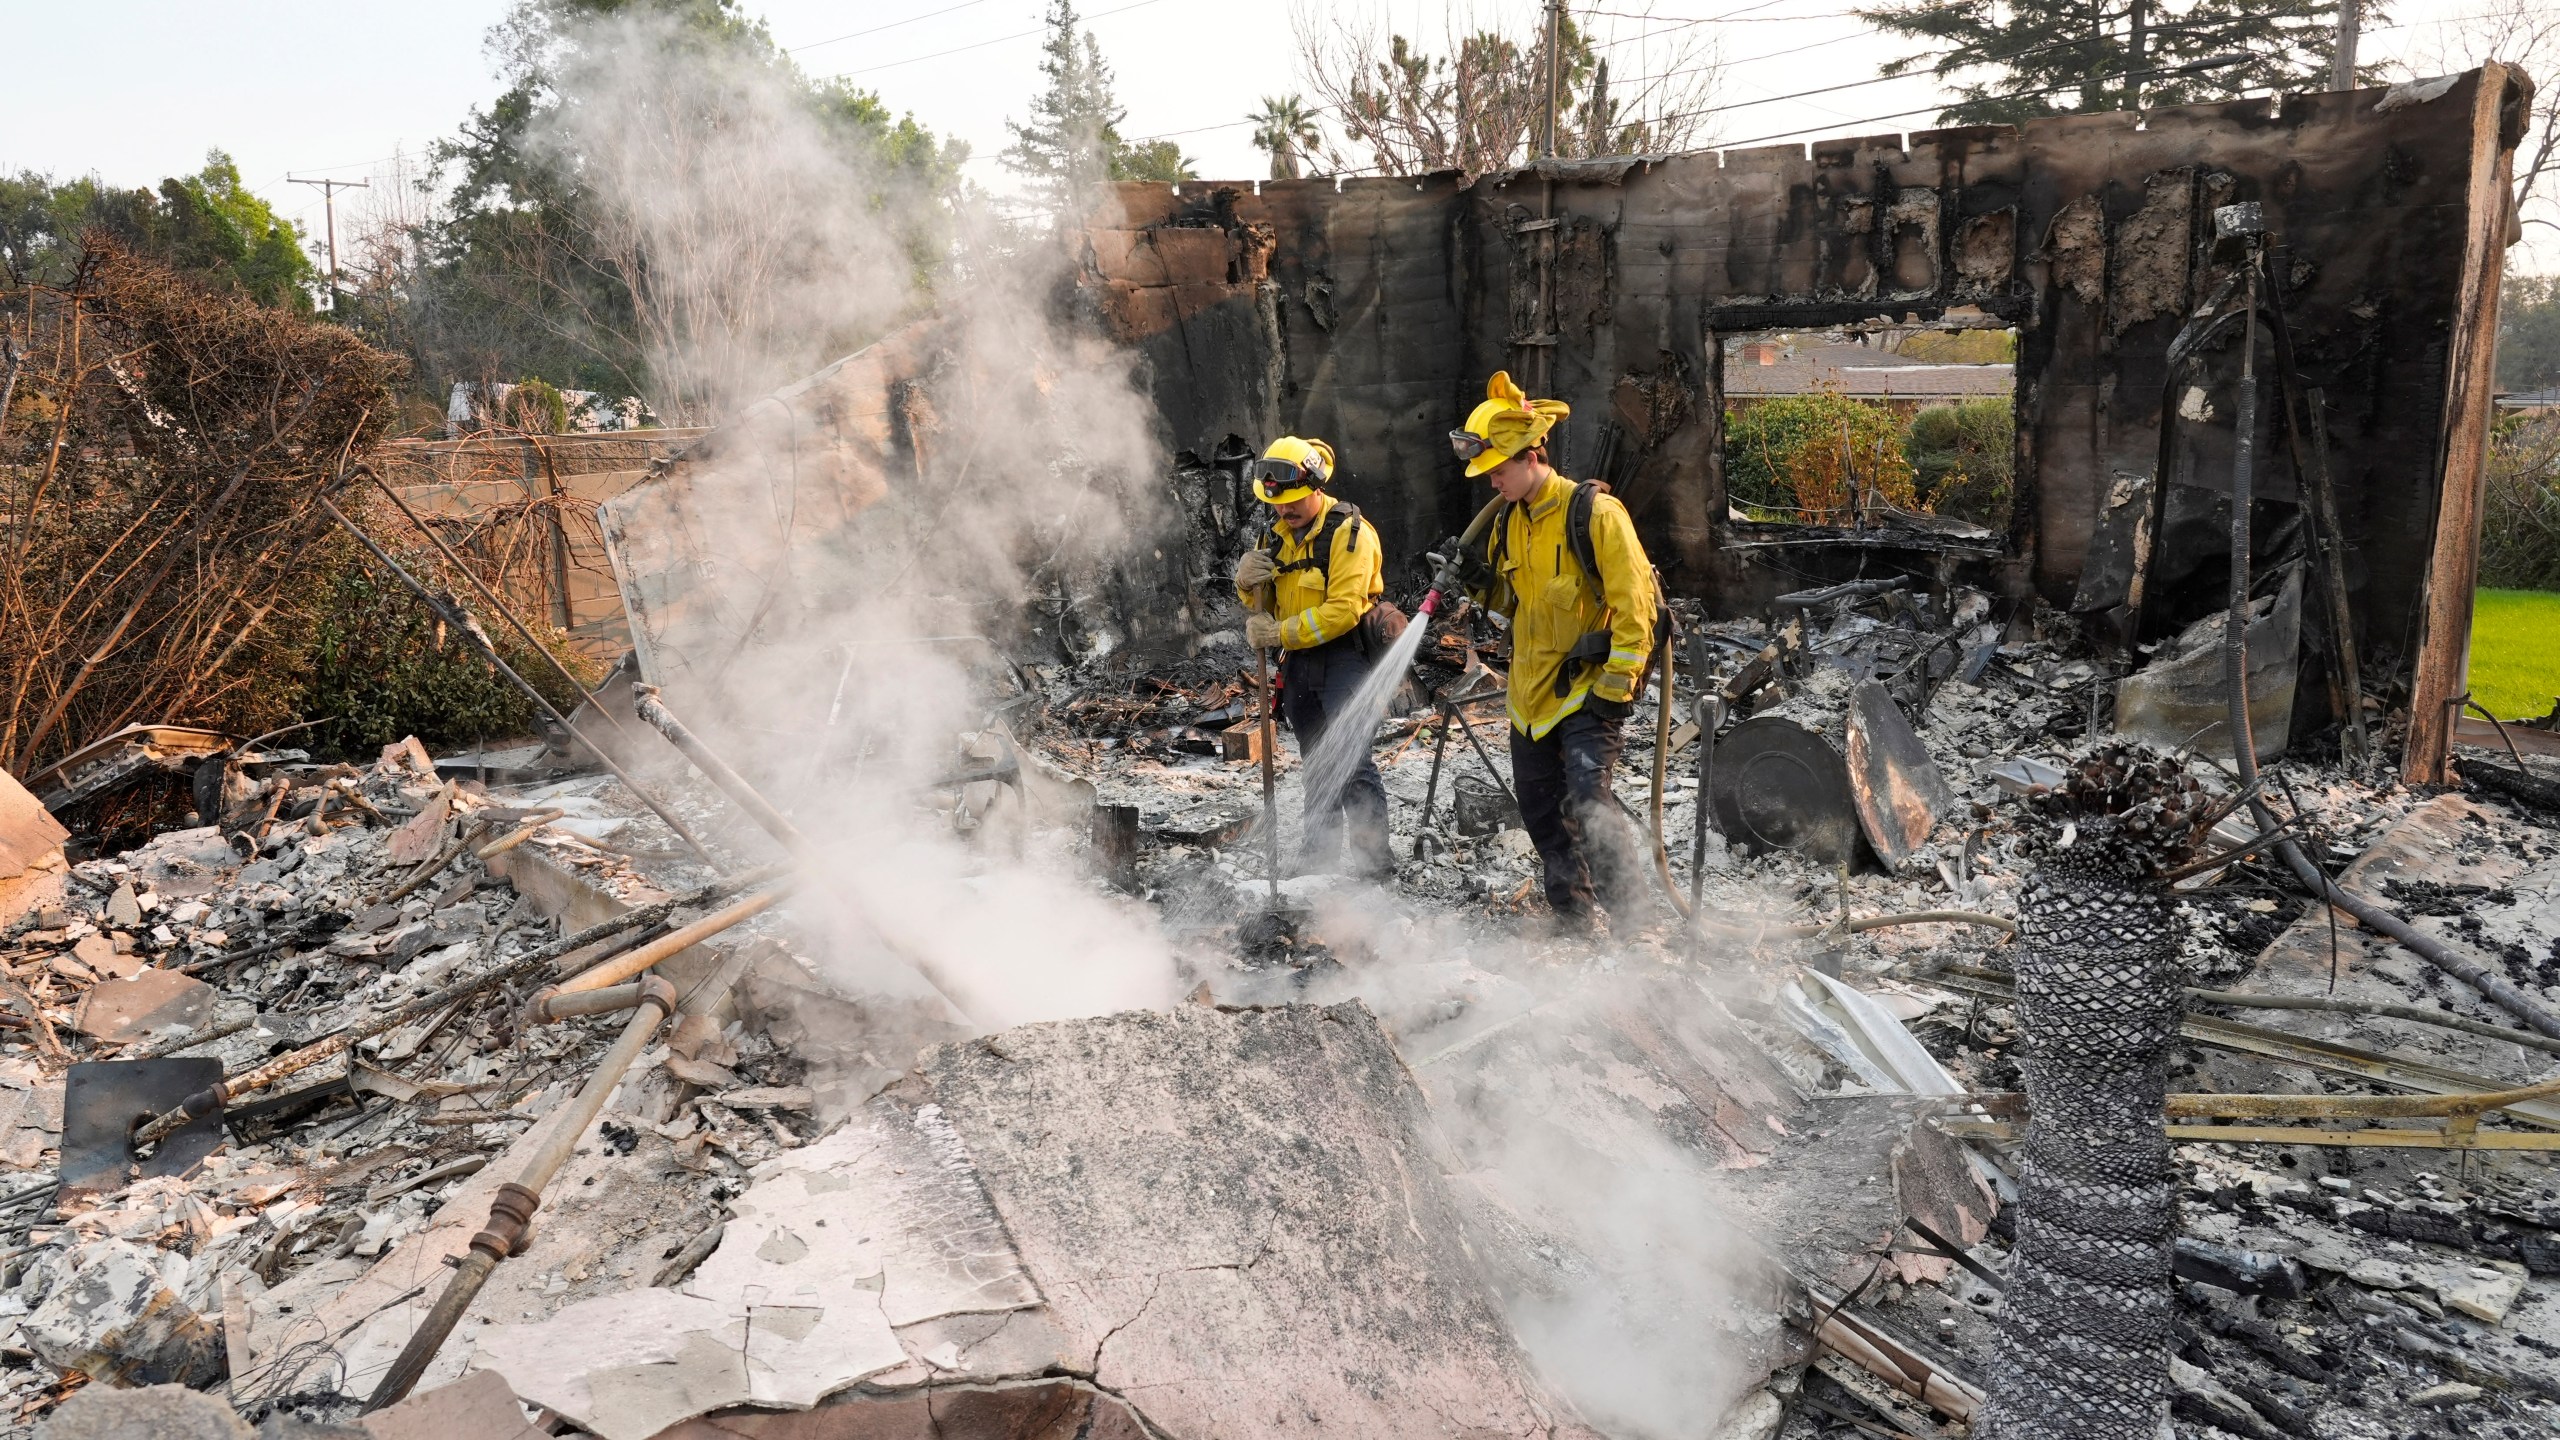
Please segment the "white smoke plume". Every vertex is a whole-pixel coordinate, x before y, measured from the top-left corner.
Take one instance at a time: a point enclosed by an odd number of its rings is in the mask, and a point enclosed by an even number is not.
[[[709,423],[882,332],[916,302],[916,246],[933,232],[934,196],[911,193],[848,133],[849,126],[813,108],[813,98],[780,56],[712,38],[659,11],[636,6],[626,13],[579,22],[561,31],[545,62],[561,101],[550,125],[529,136],[533,158],[576,180],[583,226],[580,258],[622,280],[649,363],[653,408],[675,423]]]
[[[616,268],[632,275],[650,364],[664,388],[721,425],[669,477],[632,494],[617,548],[645,660],[671,705],[789,813],[816,847],[792,912],[848,994],[879,993],[918,971],[979,1029],[1170,1002],[1175,992],[1171,950],[1146,911],[1095,893],[1057,832],[1026,824],[992,782],[936,789],[937,780],[1002,753],[990,704],[1021,680],[1002,656],[1016,653],[1089,654],[1119,643],[1106,617],[1060,607],[1152,531],[1164,465],[1149,404],[1129,382],[1130,361],[1067,323],[1068,255],[1049,236],[1009,232],[976,204],[912,190],[913,178],[843,137],[780,63],[703,40],[663,17],[644,13],[603,18],[574,33],[555,71],[563,123],[547,143],[575,168]],[[919,245],[952,246],[930,295],[919,290]],[[953,797],[974,812],[975,844],[954,831]]]

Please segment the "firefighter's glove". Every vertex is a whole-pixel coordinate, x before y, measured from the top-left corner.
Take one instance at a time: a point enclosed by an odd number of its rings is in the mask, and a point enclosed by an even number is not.
[[[1282,641],[1281,623],[1274,617],[1257,611],[1248,614],[1246,620],[1246,635],[1249,645],[1258,649],[1280,648]]]
[[[1257,548],[1245,551],[1239,558],[1234,569],[1234,582],[1239,592],[1252,596],[1275,581],[1276,570],[1271,554],[1267,551]]]
[[[1475,548],[1463,544],[1459,538],[1452,537],[1443,542],[1439,550],[1429,553],[1425,558],[1430,563],[1435,582],[1444,574],[1452,574],[1462,588],[1479,591],[1488,589],[1495,577],[1491,566]]]
[[[1621,724],[1632,715],[1633,706],[1631,701],[1603,699],[1595,693],[1586,699],[1583,709],[1598,719],[1611,724]]]

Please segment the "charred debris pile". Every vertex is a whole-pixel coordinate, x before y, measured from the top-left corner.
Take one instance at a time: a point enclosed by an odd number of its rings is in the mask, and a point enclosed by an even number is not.
[[[1299,760],[1219,592],[1243,512],[1221,509],[1215,444],[1184,452],[1162,549],[1030,569],[1014,615],[951,605],[915,633],[790,650],[842,594],[787,593],[769,578],[868,534],[903,580],[938,528],[928,381],[944,384],[930,326],[816,375],[734,432],[711,431],[600,514],[635,655],[602,685],[497,667],[548,725],[524,744],[317,760],[283,736],[94,715],[95,737],[0,786],[0,1425],[64,1436],[2527,1436],[2560,1418],[2560,739],[2524,726],[2473,732],[2444,598],[2469,584],[2461,526],[2387,531],[2373,500],[2340,564],[2311,415],[2258,286],[2314,272],[2272,256],[2243,174],[2188,165],[2087,205],[2001,189],[2018,131],[1926,141],[1983,183],[1914,197],[1920,160],[1827,165],[1821,222],[1799,228],[1828,246],[1859,209],[1844,187],[1915,166],[1859,246],[1798,267],[1841,313],[1976,302],[2027,331],[2022,370],[2055,364],[2047,324],[2217,368],[2192,400],[2158,385],[2148,473],[2109,487],[2070,449],[2066,394],[2025,411],[2020,518],[2003,542],[1915,543],[1890,525],[1806,537],[1704,522],[1719,510],[1711,360],[1703,374],[1659,360],[1599,448],[1669,561],[1679,633],[1657,656],[1615,779],[1624,820],[1607,935],[1550,925],[1509,785],[1502,630],[1463,607],[1438,625],[1373,741],[1387,788],[1395,871],[1355,879],[1301,849]],[[1359,312],[1348,248],[1310,292],[1316,261],[1291,226],[1328,201],[1278,184],[1095,241],[1102,324],[1141,349],[1172,334],[1264,386],[1326,338],[1292,333],[1278,369],[1234,362],[1277,336]],[[1440,225],[1535,180],[1563,212],[1502,250],[1514,300],[1629,274],[1575,212],[1595,188],[1651,204],[1632,166],[1351,198]],[[2393,128],[2404,178],[2498,134],[2505,74],[2287,106],[2269,124]],[[504,596],[342,525],[359,554],[487,661],[540,653]],[[1176,439],[1278,404],[1152,371]],[[2469,340],[2436,353],[2417,447],[2460,451]],[[938,724],[865,708],[857,674],[930,674]],[[2227,117],[2168,111],[2118,140],[2247,147]],[[1419,552],[1444,496],[1361,496],[1403,555]],[[1741,188],[1832,153],[1703,158]],[[98,808],[156,787],[140,844],[116,843]],[[777,541],[760,486],[789,474],[795,503]],[[807,714],[764,703],[776,666],[832,682],[773,687]],[[1332,417],[1392,451],[1391,416]],[[1386,354],[1438,378],[1465,357]]]
[[[2181,1435],[2397,1434],[2450,1422],[2539,1434],[2560,1402],[2560,1198],[2539,1140],[2560,1124],[2544,1089],[2559,1044],[2367,927],[2308,902],[2221,765],[2122,746],[2099,661],[2051,611],[2001,622],[1989,597],[1916,579],[1791,595],[1760,620],[1688,618],[1665,744],[1659,836],[1671,885],[1701,895],[1701,925],[1682,921],[1652,870],[1628,876],[1610,945],[1545,934],[1529,853],[1502,793],[1500,632],[1474,617],[1452,625],[1377,738],[1402,868],[1392,884],[1284,876],[1285,939],[1267,933],[1254,690],[1237,653],[1212,646],[1177,666],[1040,670],[1005,735],[907,803],[991,845],[989,790],[1022,792],[1030,830],[1177,939],[1187,1005],[992,1032],[928,997],[848,983],[794,914],[784,840],[758,826],[761,796],[647,694],[618,723],[682,734],[633,779],[711,853],[708,864],[615,777],[547,751],[437,761],[412,742],[358,767],[263,751],[197,761],[214,821],[109,857],[27,856],[8,933],[6,1370],[20,1424],[187,1385],[276,1434],[383,1433],[478,1413],[553,1434],[752,1434],[754,1412],[815,1406],[855,1433],[1003,1433],[1026,1423],[1257,1430],[1236,1389],[1280,1385],[1322,1413],[1408,1424],[1397,1402],[1338,1391],[1319,1360],[1368,1288],[1473,1318],[1404,1356],[1404,1377],[1578,1433],[1673,1434],[1538,1331],[1543,1296],[1619,1261],[1589,1223],[1502,1171],[1503,1138],[1564,1124],[1585,1164],[1680,1164],[1722,1255],[1701,1293],[1644,1313],[1721,1352],[1675,1413],[1771,1436],[2007,1429],[2084,1394],[2170,1412]],[[2400,785],[2336,761],[2313,735],[2267,763],[2257,792],[2322,864],[2547,1004],[2560,976],[2551,815],[2501,795]],[[2039,1050],[2040,1006],[2133,1003],[2109,967],[2140,959],[2152,997],[2153,1212],[2132,1288],[2158,1301],[2103,1385],[2051,1340],[2086,1294],[2029,1265],[2043,1202],[2084,1217],[2121,1175],[2040,1170],[2035,1127],[2086,1113],[2089,1079]],[[1413,1252],[1368,1196],[1390,1151],[1421,1168],[1465,1247]],[[2138,958],[2049,878],[2085,854],[2147,919]],[[2127,765],[2186,787],[2139,860],[2123,859]],[[1631,824],[1653,842],[1654,755],[1638,744],[1618,776]],[[477,1298],[441,1320],[432,1305],[476,1254],[487,1257]],[[1532,1116],[1480,1107],[1524,1074],[1551,1091]],[[1137,1281],[1101,1278],[1080,1246],[1131,1248]],[[2019,1284],[2038,1285],[2036,1327],[2004,1332]],[[1235,1125],[1327,1150],[1312,1158],[1220,1132]],[[405,1408],[360,1413],[400,1375],[418,1383]],[[1293,841],[1295,749],[1282,744],[1282,819]],[[1222,1378],[1162,1388],[1209,1347]],[[12,839],[44,827],[22,799]]]

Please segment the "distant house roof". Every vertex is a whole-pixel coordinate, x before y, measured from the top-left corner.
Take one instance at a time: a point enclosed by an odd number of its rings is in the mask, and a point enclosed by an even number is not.
[[[2497,408],[2519,411],[2539,411],[2560,409],[2560,385],[2535,390],[2518,392],[2501,392],[2494,398]]]
[[[1859,399],[1914,399],[2007,396],[2015,391],[2011,364],[1938,364],[1916,361],[1864,345],[1821,341],[1747,341],[1726,356],[1725,391],[1731,397],[1769,397],[1808,394],[1828,390]]]

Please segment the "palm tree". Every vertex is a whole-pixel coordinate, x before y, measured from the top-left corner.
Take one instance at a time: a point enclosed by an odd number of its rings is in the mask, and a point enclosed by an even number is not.
[[[1301,157],[1312,157],[1322,142],[1322,132],[1298,96],[1264,97],[1262,110],[1245,118],[1257,126],[1252,143],[1270,153],[1270,179],[1301,179]]]

